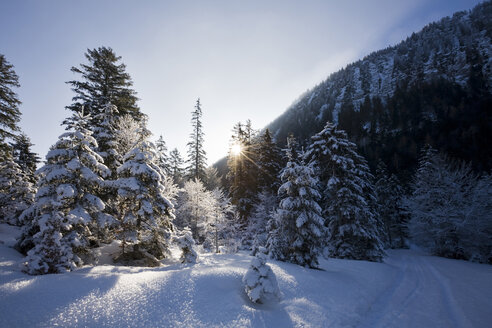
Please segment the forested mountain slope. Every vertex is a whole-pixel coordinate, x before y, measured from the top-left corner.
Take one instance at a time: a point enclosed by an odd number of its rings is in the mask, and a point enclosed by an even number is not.
[[[383,159],[392,171],[400,172],[406,177],[415,167],[419,152],[423,145],[428,143],[454,157],[471,161],[478,172],[492,169],[492,153],[490,144],[492,125],[492,103],[491,99],[492,83],[492,1],[478,5],[472,11],[460,12],[430,24],[397,45],[373,53],[331,75],[324,81],[298,98],[281,116],[267,126],[272,131],[280,144],[284,144],[289,133],[293,133],[303,144],[309,144],[311,136],[321,130],[327,121],[332,121],[347,132],[373,166],[379,158]]]

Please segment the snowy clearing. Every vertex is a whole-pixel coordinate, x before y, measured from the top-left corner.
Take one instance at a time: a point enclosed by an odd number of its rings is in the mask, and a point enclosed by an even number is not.
[[[0,327],[189,327],[488,327],[492,321],[491,301],[492,289],[492,266],[428,256],[415,250],[391,250],[384,263],[330,259],[321,261],[322,270],[312,270],[288,263],[268,261],[276,276],[281,292],[280,303],[255,305],[248,300],[241,280],[248,267],[252,257],[244,253],[229,255],[202,254],[197,265],[170,264],[157,268],[128,267],[108,265],[81,268],[71,273],[39,276],[30,276],[20,272],[21,255],[7,245],[12,245],[15,230],[6,225],[0,225],[0,323]]]

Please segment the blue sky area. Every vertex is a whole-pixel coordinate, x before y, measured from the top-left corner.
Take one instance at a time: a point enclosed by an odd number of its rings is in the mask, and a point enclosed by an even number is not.
[[[54,1],[14,1],[0,0],[0,51],[15,68],[22,86],[16,90],[23,104],[21,126],[35,144],[34,150],[43,157],[64,129],[59,124],[70,114],[63,108],[70,104],[73,93],[65,82],[75,78],[69,68],[85,62],[84,54],[87,49],[102,46],[112,47],[126,65],[140,99],[139,106],[149,117],[149,127],[156,139],[162,133],[170,149],[176,147],[185,155],[190,127],[191,112],[197,98],[202,98],[205,146],[210,164],[226,155],[232,128],[236,122],[251,119],[255,128],[262,128],[282,113],[300,94],[323,80],[331,73],[375,50],[397,43],[431,22],[460,10],[470,9],[480,1],[466,0],[354,1],[106,1]]]

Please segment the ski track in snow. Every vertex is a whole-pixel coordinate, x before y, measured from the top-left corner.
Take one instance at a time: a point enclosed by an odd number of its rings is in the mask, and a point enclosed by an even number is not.
[[[399,258],[392,256],[385,262],[398,268],[398,274],[389,286],[376,300],[369,309],[366,316],[361,319],[360,328],[373,327],[421,327],[425,326],[440,327],[474,327],[458,305],[446,278],[439,273],[427,259],[425,255],[399,251],[403,255]]]

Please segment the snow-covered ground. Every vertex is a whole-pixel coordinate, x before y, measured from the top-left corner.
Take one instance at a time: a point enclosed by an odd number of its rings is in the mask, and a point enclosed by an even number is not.
[[[271,261],[269,263],[277,277],[282,296],[278,303],[259,305],[252,304],[245,295],[241,280],[252,258],[244,253],[229,255],[202,254],[199,263],[195,265],[170,264],[157,268],[126,267],[109,265],[81,268],[71,273],[40,276],[30,276],[20,272],[21,255],[8,246],[12,244],[15,230],[0,224],[0,327],[189,327],[490,327],[492,320],[492,266],[452,260],[428,256],[416,250],[404,250],[390,251],[384,263],[330,259],[321,261],[322,270],[312,270],[286,263]]]

